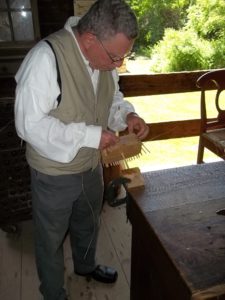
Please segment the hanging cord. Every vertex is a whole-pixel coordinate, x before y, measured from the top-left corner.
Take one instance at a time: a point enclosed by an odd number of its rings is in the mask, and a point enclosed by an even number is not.
[[[91,211],[93,218],[93,226],[94,224],[93,230],[93,234],[88,246],[84,256],[84,261],[86,258],[92,243],[93,242],[96,231],[95,218],[94,212],[92,207],[90,203],[87,195],[85,191],[83,176],[82,174],[82,189],[84,196]]]

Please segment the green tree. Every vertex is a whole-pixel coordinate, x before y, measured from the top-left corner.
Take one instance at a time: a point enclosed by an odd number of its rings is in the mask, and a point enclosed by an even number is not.
[[[156,43],[163,37],[165,28],[173,28],[177,29],[181,28],[185,19],[186,15],[186,9],[189,5],[190,0],[165,0],[161,1],[149,0],[141,0],[143,1],[135,0],[127,0],[136,14],[138,19],[139,25],[139,36],[136,42],[136,48],[145,54],[149,52],[152,46]]]
[[[155,45],[152,51],[152,57],[151,70],[158,72],[164,72],[188,70],[205,69],[220,68],[225,66],[225,47],[224,43],[225,37],[225,0],[196,0],[195,4],[191,5],[188,10],[187,21],[181,30],[165,30],[165,34],[162,40]]]
[[[188,21],[186,27],[189,30],[193,30],[197,33],[198,37],[208,41],[210,41],[212,49],[212,55],[209,60],[210,64],[210,68],[221,68],[225,66],[225,12],[225,0],[197,0],[196,4],[190,7],[188,13]]]
[[[197,0],[195,5],[190,6],[188,10],[188,21],[185,27],[190,30],[192,30],[196,32],[200,38],[203,38],[209,40],[219,39],[224,36],[225,30],[225,0]]]
[[[199,38],[196,34],[190,31],[181,30],[179,31],[172,29],[166,29],[164,37],[154,48],[152,52],[150,67],[150,70],[154,72],[163,72],[180,71],[187,70],[208,69],[210,66],[210,58],[213,54],[213,50],[209,42]]]

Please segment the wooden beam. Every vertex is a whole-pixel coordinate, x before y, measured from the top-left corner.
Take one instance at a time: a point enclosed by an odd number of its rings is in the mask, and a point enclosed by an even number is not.
[[[120,80],[119,82],[121,90],[124,94],[125,97],[136,97],[150,95],[155,95],[175,93],[181,93],[199,91],[196,85],[196,79],[207,71],[198,71],[196,72],[184,72],[161,74],[135,75],[120,75]],[[0,95],[3,96],[3,91],[5,90],[4,85],[7,86],[11,84],[11,89],[15,88],[14,78],[0,78]]]
[[[196,85],[196,80],[203,74],[207,71],[198,71],[196,72],[182,72],[162,74],[135,75],[120,75],[120,80],[119,82],[121,90],[124,94],[125,97],[143,96],[150,95],[154,95],[176,93],[183,93],[188,92],[199,91],[199,89]]]
[[[186,137],[199,136],[200,130],[200,119],[195,119],[193,120],[187,120],[177,121],[165,122],[148,124],[150,130],[148,135],[144,141],[163,140],[167,139],[180,138]]]

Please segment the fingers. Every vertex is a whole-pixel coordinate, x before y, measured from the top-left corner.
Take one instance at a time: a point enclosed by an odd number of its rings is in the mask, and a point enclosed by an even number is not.
[[[137,132],[137,137],[142,140],[147,137],[147,136],[149,132],[149,128],[146,124],[145,126],[141,128],[141,130]]]
[[[128,125],[128,129],[129,133],[135,133],[139,139],[143,139],[147,136],[149,132],[149,128],[143,119],[139,117],[135,116],[135,117],[129,119]]]
[[[103,130],[102,133],[100,142],[99,146],[99,150],[100,148],[101,150],[116,144],[119,141],[119,137],[114,134],[113,132],[105,130]]]

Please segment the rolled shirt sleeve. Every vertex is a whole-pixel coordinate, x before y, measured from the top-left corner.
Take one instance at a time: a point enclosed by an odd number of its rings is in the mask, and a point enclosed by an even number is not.
[[[60,92],[57,82],[56,74],[55,58],[47,44],[43,45],[44,42],[40,42],[36,49],[32,50],[25,59],[21,67],[16,75],[17,86],[16,90],[15,111],[15,122],[18,135],[27,142],[41,155],[49,159],[64,163],[70,162],[76,155],[81,147],[87,147],[98,148],[100,141],[102,128],[99,126],[87,126],[85,122],[65,124],[59,120],[49,115],[50,111],[57,107],[57,97]]]

